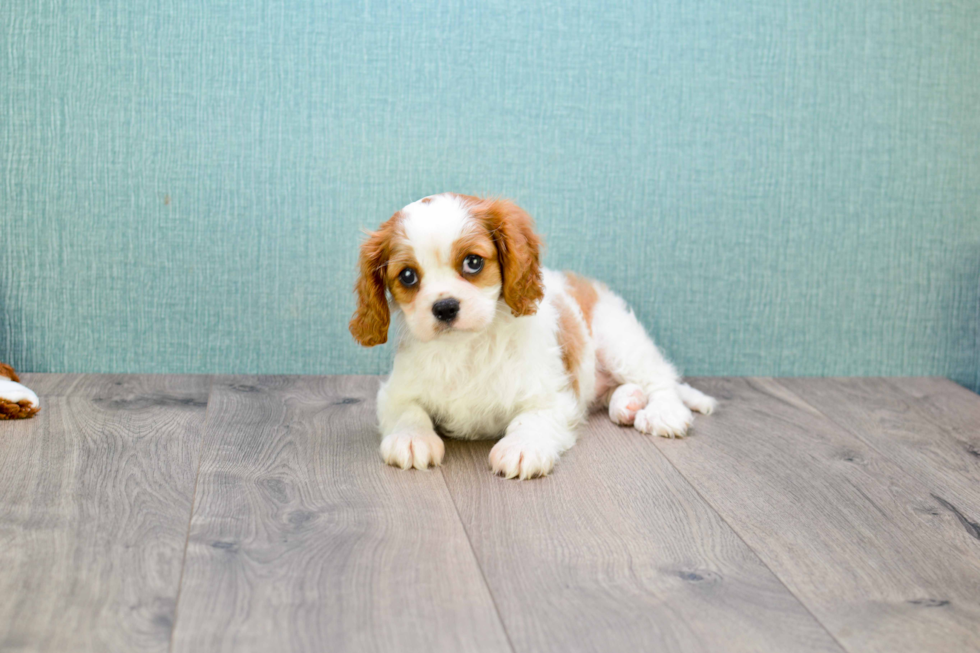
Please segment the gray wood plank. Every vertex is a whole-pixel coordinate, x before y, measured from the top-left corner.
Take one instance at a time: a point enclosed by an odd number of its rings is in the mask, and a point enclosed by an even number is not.
[[[955,441],[973,458],[976,463],[980,465],[980,396],[973,392],[945,378],[924,377],[922,378],[888,378],[887,383],[898,388],[917,401],[917,408],[940,428],[941,433]]]
[[[385,466],[379,457],[374,398],[379,380],[375,377],[245,377],[216,380],[212,391],[196,500],[174,635],[174,651],[510,651],[509,645],[440,472],[406,472]]]
[[[25,373],[19,375],[22,383],[34,391],[40,399],[46,396],[63,396],[69,393],[74,386],[82,379],[94,375],[47,373]]]
[[[838,379],[780,379],[779,383],[819,410],[839,427],[850,433],[925,485],[938,504],[935,508],[946,513],[946,519],[960,523],[978,542],[972,543],[955,540],[950,543],[964,545],[962,555],[980,555],[980,491],[980,448],[974,453],[970,441],[959,440],[959,426],[965,427],[972,421],[972,437],[980,436],[980,396],[964,397],[964,407],[952,406],[956,389],[940,383],[937,393],[929,393],[934,380],[905,379],[900,383],[923,397],[915,398],[887,379],[843,378]],[[932,412],[927,403],[926,396],[943,396],[943,410]]]
[[[40,392],[42,411],[33,420],[0,422],[0,649],[7,651],[166,651],[169,645],[209,386],[207,377],[147,376],[26,375],[24,380]]]
[[[779,383],[770,379],[701,379],[699,387],[721,400],[720,410],[713,418],[696,421],[693,436],[683,441],[652,441],[849,651],[966,651],[980,648],[980,548],[930,493],[929,487],[858,438],[840,427]]]
[[[448,441],[443,472],[516,651],[841,651],[837,643],[648,441],[633,429],[615,427],[603,413],[592,417],[577,445],[564,455],[552,476],[531,481],[509,481],[491,475],[486,461],[492,443]]]

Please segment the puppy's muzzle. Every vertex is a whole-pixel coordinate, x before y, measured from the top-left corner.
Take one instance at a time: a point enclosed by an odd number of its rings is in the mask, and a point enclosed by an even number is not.
[[[448,324],[452,323],[458,315],[460,307],[459,301],[454,298],[446,298],[437,301],[433,304],[432,309],[433,315],[441,322]]]

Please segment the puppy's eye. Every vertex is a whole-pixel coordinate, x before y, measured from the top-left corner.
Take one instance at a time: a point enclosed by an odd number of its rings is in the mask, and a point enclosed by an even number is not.
[[[406,287],[411,287],[418,283],[418,276],[415,270],[411,268],[406,268],[401,271],[398,277],[399,281]]]
[[[476,274],[482,270],[484,263],[484,259],[478,255],[472,254],[467,256],[464,260],[462,268],[463,272],[469,274]]]

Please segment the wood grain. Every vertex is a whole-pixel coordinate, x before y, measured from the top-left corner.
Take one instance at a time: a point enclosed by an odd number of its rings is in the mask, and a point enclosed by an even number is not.
[[[924,415],[938,427],[942,436],[954,440],[975,462],[980,465],[980,396],[973,392],[947,379],[932,377],[922,378],[890,378],[886,380],[888,384],[901,390],[908,396],[918,412]]]
[[[651,440],[846,648],[852,652],[951,651],[977,650],[980,641],[980,545],[948,512],[928,485],[828,418],[778,382],[765,379],[703,379],[700,387],[722,401],[716,418],[696,421],[694,436],[680,442]]]
[[[594,415],[576,446],[564,455],[552,476],[528,482],[509,481],[490,475],[487,459],[491,443],[449,441],[443,472],[516,651],[841,651],[823,628],[644,437],[632,429],[615,427],[604,414]]]
[[[74,374],[32,373],[20,374],[21,383],[32,389],[40,398],[47,396],[64,396],[69,393],[76,384],[82,379],[92,380],[96,375]]]
[[[385,466],[378,455],[374,398],[379,380],[375,377],[244,377],[220,379],[213,387],[174,640],[174,651],[510,651],[506,637],[439,471],[406,472]]]
[[[42,412],[30,421],[0,423],[0,651],[166,651],[169,645],[209,385],[207,377],[143,376],[26,375],[24,380],[40,393]]]
[[[963,524],[968,534],[975,534],[976,542],[949,540],[962,545],[962,556],[980,555],[980,495],[980,449],[974,449],[980,442],[980,397],[961,388],[965,394],[958,401],[954,383],[944,380],[935,393],[927,390],[936,380],[924,379],[908,387],[910,391],[922,393],[921,397],[914,397],[886,379],[856,378],[835,379],[780,379],[780,383],[819,410],[837,425],[890,460],[927,488],[949,520]],[[941,409],[935,410],[928,397],[942,397]]]
[[[944,379],[702,379],[696,384],[723,401],[717,414],[696,420],[692,437],[677,441],[647,438],[596,415],[550,478],[521,483],[492,477],[486,461],[490,443],[448,442],[446,464],[440,471],[404,472],[383,466],[377,453],[373,377],[218,377],[207,377],[26,374],[23,381],[41,395],[42,413],[32,420],[0,423],[0,651],[273,651],[828,650],[868,651],[980,651],[980,397]]]

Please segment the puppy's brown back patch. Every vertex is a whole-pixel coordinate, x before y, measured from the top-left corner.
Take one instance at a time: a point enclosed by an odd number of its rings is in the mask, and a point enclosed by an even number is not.
[[[585,326],[573,308],[562,295],[558,295],[555,300],[555,306],[558,312],[558,326],[557,339],[562,352],[562,362],[570,381],[571,386],[576,395],[580,395],[580,387],[577,374],[582,358],[586,343],[586,337]]]
[[[584,318],[590,334],[593,332],[591,326],[594,307],[598,300],[598,293],[592,281],[586,278],[569,271],[565,271],[564,274],[566,278],[569,293],[578,305]]]

